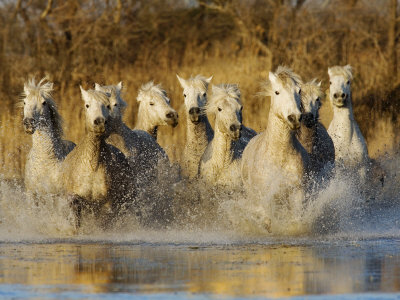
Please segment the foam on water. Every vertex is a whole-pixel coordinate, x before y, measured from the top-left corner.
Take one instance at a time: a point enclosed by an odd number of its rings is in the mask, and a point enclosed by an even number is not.
[[[345,239],[364,239],[385,237],[400,238],[400,182],[397,177],[400,170],[400,156],[379,159],[386,176],[384,186],[375,185],[362,187],[355,172],[337,174],[330,180],[325,182],[324,187],[313,191],[301,212],[295,214],[284,206],[279,208],[271,206],[274,191],[266,191],[261,200],[246,196],[243,192],[221,191],[197,184],[181,182],[175,186],[174,209],[176,219],[168,229],[156,230],[141,227],[134,216],[128,214],[122,217],[112,228],[105,230],[98,226],[94,218],[87,218],[77,233],[74,226],[74,216],[67,198],[52,196],[46,196],[39,199],[25,193],[21,183],[11,180],[0,179],[0,242],[47,242],[51,241],[137,243],[188,244],[272,243],[282,239],[286,240]],[[281,177],[276,176],[276,185],[283,184]]]

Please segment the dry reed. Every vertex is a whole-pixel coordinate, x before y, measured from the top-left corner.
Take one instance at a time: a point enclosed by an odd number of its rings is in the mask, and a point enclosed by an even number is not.
[[[25,158],[30,146],[30,137],[23,133],[21,111],[13,106],[23,89],[23,82],[32,76],[46,76],[55,83],[55,98],[65,122],[65,138],[77,142],[83,134],[83,106],[80,99],[79,86],[92,87],[94,83],[111,84],[123,81],[126,87],[123,97],[129,104],[125,116],[127,124],[133,127],[137,112],[136,95],[141,84],[150,80],[161,82],[171,98],[172,105],[179,114],[179,126],[173,129],[168,127],[160,128],[159,141],[173,161],[178,161],[185,141],[185,117],[182,92],[175,75],[186,77],[197,74],[213,75],[213,83],[236,83],[240,86],[244,107],[244,124],[260,132],[266,127],[269,104],[268,99],[256,97],[261,81],[267,77],[268,71],[280,64],[289,65],[306,80],[317,77],[328,87],[327,67],[336,64],[351,64],[355,71],[354,89],[355,115],[368,142],[370,154],[374,156],[395,149],[399,140],[397,115],[399,110],[397,92],[397,75],[388,71],[392,52],[387,51],[390,6],[388,1],[327,1],[325,6],[318,5],[318,1],[284,1],[262,0],[198,1],[198,5],[188,5],[183,1],[152,0],[148,1],[124,1],[120,11],[118,1],[70,0],[52,4],[52,9],[41,18],[47,7],[44,0],[23,1],[0,3],[0,89],[3,107],[0,113],[0,172],[7,177],[23,177]],[[327,125],[331,119],[329,104],[325,103],[321,114],[323,123]]]

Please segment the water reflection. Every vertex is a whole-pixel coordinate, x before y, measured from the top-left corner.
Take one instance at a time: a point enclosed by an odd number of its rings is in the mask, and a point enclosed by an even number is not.
[[[56,290],[72,290],[77,288],[84,293],[110,293],[121,292],[160,293],[180,292],[193,293],[206,293],[236,296],[292,296],[297,295],[371,292],[400,292],[400,242],[388,240],[370,242],[325,244],[295,246],[289,245],[257,245],[192,247],[188,246],[166,246],[102,244],[0,244],[0,284],[22,284],[35,287],[50,286]]]

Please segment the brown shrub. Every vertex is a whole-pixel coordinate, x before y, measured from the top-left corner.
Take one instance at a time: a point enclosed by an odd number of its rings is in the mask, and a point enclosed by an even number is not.
[[[353,87],[356,117],[371,146],[369,151],[376,155],[384,142],[394,148],[398,140],[397,132],[398,124],[397,67],[395,74],[389,66],[394,60],[389,56],[398,51],[388,51],[389,40],[388,31],[391,22],[389,0],[363,1],[324,1],[323,7],[320,1],[246,0],[199,1],[191,5],[184,1],[158,0],[138,1],[134,0],[120,1],[69,0],[51,3],[51,10],[46,12],[46,2],[36,0],[0,3],[0,95],[3,105],[0,114],[0,169],[8,177],[22,175],[30,138],[23,133],[21,122],[21,112],[13,106],[22,91],[24,81],[33,76],[39,77],[46,76],[55,83],[55,99],[65,120],[67,138],[77,142],[83,133],[83,113],[78,86],[92,87],[94,82],[109,84],[122,80],[127,88],[124,96],[129,105],[126,114],[126,122],[133,127],[135,121],[137,89],[142,83],[152,80],[163,84],[180,116],[180,123],[176,129],[161,128],[158,141],[166,149],[172,160],[178,160],[184,142],[185,124],[181,89],[175,77],[176,73],[184,77],[200,73],[206,76],[214,75],[213,83],[238,83],[242,91],[244,103],[244,122],[259,132],[265,128],[268,111],[268,100],[256,97],[260,81],[265,79],[269,71],[281,64],[289,65],[307,80],[318,76],[327,88],[327,66],[351,63],[356,73]],[[322,113],[324,123],[329,124],[330,112],[327,104]],[[381,127],[382,134],[376,132]]]

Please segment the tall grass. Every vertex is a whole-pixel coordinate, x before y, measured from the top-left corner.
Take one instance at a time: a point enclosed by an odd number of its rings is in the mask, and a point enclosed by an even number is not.
[[[179,161],[185,140],[185,117],[182,92],[175,74],[185,77],[198,74],[213,75],[213,83],[238,83],[241,89],[244,106],[244,123],[258,131],[265,130],[270,100],[256,96],[261,81],[266,79],[268,71],[282,64],[290,66],[307,80],[317,77],[323,81],[323,85],[328,88],[327,67],[333,65],[350,63],[355,71],[353,90],[356,117],[368,142],[370,154],[375,157],[384,151],[392,151],[399,141],[397,116],[398,112],[397,79],[388,70],[390,59],[386,50],[389,7],[389,1],[330,1],[329,5],[321,7],[318,1],[281,1],[263,0],[199,1],[200,5],[188,6],[182,1],[153,0],[145,1],[124,1],[120,12],[116,1],[72,0],[52,4],[52,9],[44,19],[39,19],[46,6],[44,1],[32,0],[12,2],[4,1],[0,4],[0,87],[2,109],[0,113],[0,172],[8,177],[23,177],[25,158],[30,146],[30,137],[23,132],[21,112],[14,104],[22,92],[24,81],[33,75],[37,78],[45,76],[55,83],[54,97],[65,122],[65,137],[77,143],[84,133],[83,107],[79,92],[79,84],[91,89],[95,81],[104,85],[124,81],[125,91],[123,96],[129,105],[125,115],[126,122],[133,128],[136,118],[137,108],[136,97],[139,86],[150,80],[161,82],[169,94],[173,107],[179,112],[179,124],[177,128],[161,127],[159,133],[159,141],[173,161]],[[328,125],[331,117],[329,104],[325,103],[321,112],[323,124]]]

